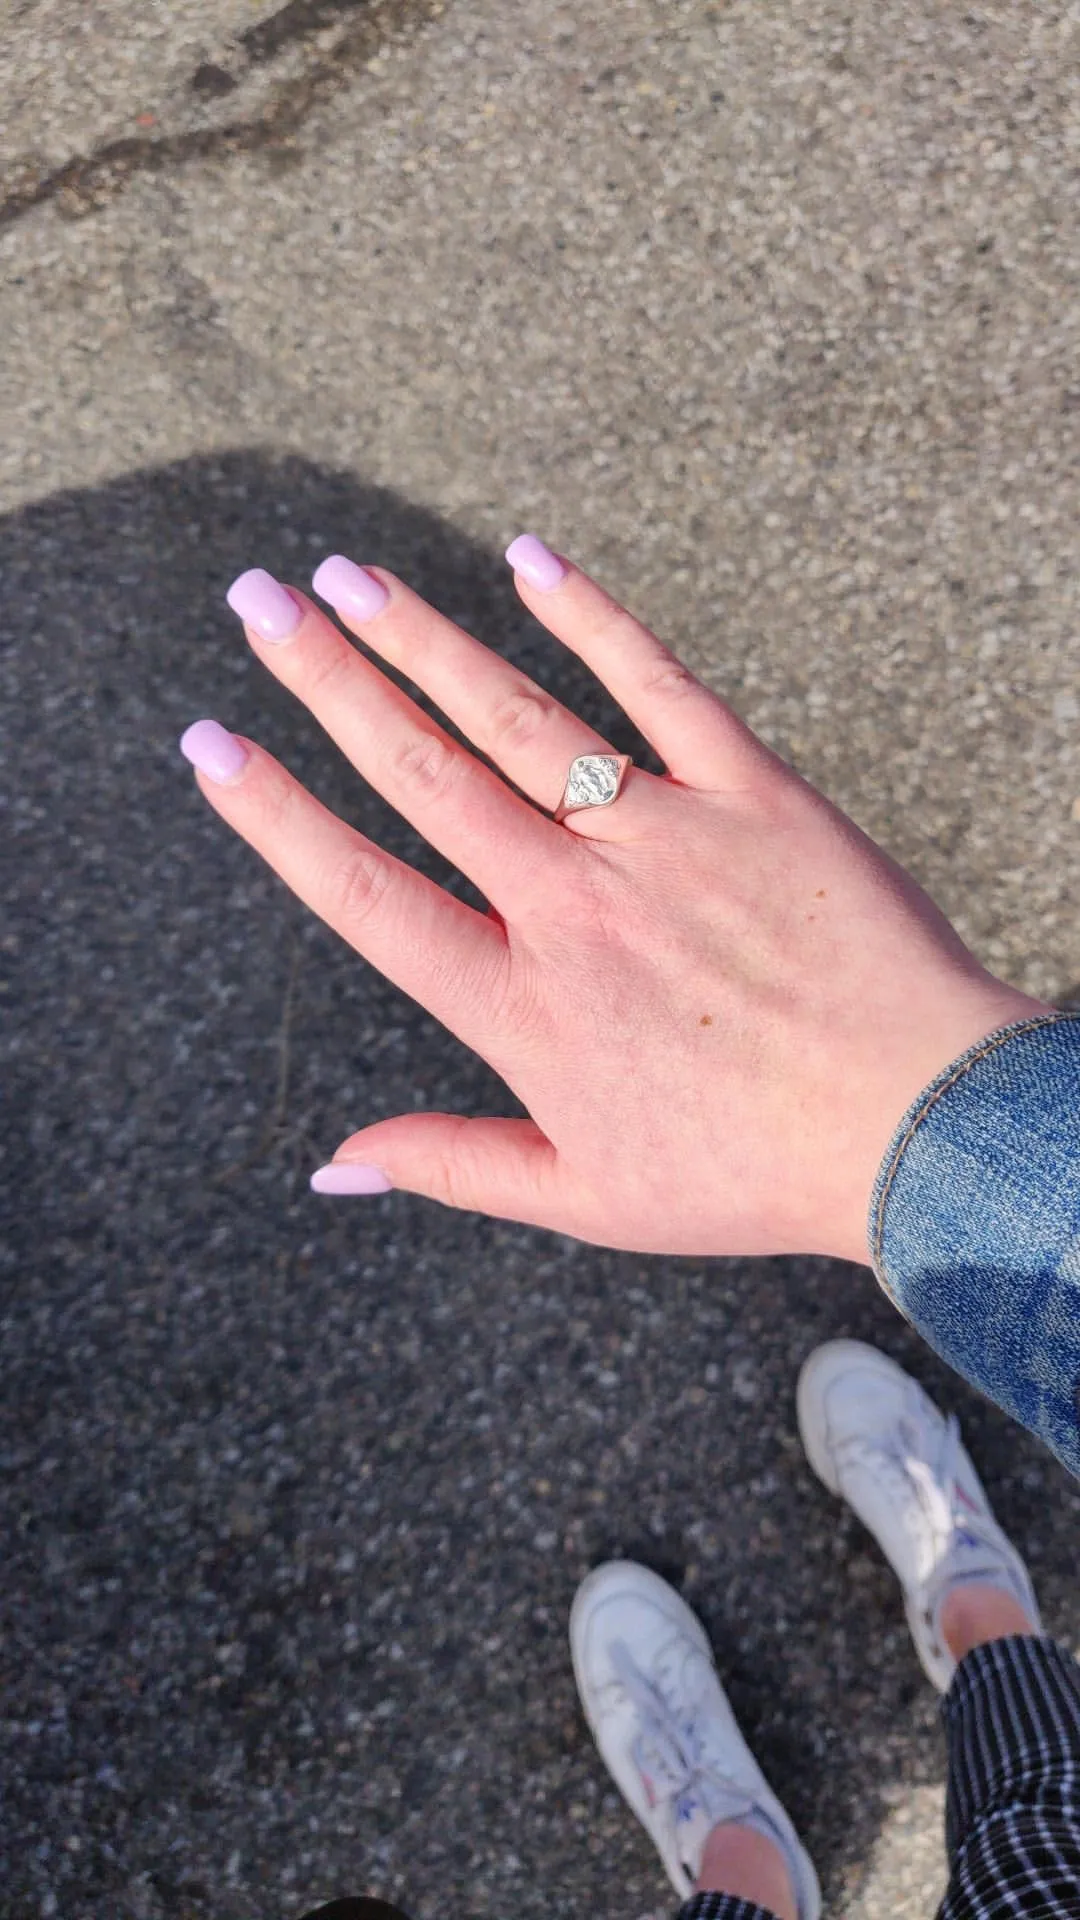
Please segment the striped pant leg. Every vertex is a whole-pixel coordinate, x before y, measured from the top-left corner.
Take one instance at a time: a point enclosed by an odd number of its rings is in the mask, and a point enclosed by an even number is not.
[[[1026,1920],[1076,1920],[1080,1913],[1080,1668],[1067,1651],[1048,1640],[1014,1635],[976,1648],[961,1662],[943,1707],[950,1756],[945,1829],[951,1877],[937,1920],[997,1920],[1000,1915]]]
[[[945,1832],[952,1876],[936,1920],[1077,1920],[1080,1915],[1080,1668],[1066,1650],[1046,1640],[1016,1635],[976,1649],[961,1662],[943,1707],[950,1755]],[[712,1892],[693,1895],[679,1910],[678,1920],[776,1920],[766,1909],[736,1896]],[[332,1903],[308,1920],[344,1920],[350,1906],[360,1915],[376,1914],[381,1902]]]
[[[772,1913],[750,1901],[721,1893],[704,1893],[692,1896],[679,1910],[678,1920],[777,1920]],[[385,1920],[408,1920],[399,1910],[374,1899],[343,1899],[318,1908],[301,1917],[301,1920]]]
[[[693,1895],[678,1911],[677,1920],[776,1920],[772,1912],[747,1899],[719,1892],[706,1892]]]
[[[962,1660],[943,1707],[950,1755],[945,1834],[952,1877],[937,1920],[1080,1920],[1080,1668],[1067,1651],[1047,1640],[1018,1636],[987,1643]],[[712,1893],[693,1896],[679,1911],[678,1920],[774,1920],[764,1909],[733,1896]]]

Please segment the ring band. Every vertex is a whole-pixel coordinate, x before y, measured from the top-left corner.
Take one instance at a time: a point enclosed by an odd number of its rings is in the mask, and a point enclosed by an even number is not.
[[[631,757],[605,754],[595,754],[575,758],[571,763],[566,779],[563,796],[554,814],[555,823],[560,823],[571,813],[589,808],[611,805],[619,796],[626,774],[632,763]]]

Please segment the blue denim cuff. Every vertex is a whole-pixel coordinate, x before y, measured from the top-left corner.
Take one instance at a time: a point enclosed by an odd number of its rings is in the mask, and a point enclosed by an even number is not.
[[[1080,1475],[1080,1098],[1080,1012],[1061,1012],[1019,1022],[991,1033],[946,1068],[914,1101],[893,1136],[875,1181],[869,1214],[869,1241],[876,1276],[893,1303],[947,1362],[1041,1439],[1074,1474]]]

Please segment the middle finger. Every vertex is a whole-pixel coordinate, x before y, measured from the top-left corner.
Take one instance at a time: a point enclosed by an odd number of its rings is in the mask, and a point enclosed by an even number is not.
[[[330,603],[343,623],[388,663],[401,671],[435,701],[443,713],[527,795],[552,811],[562,798],[568,766],[577,756],[613,753],[610,743],[510,663],[439,612],[394,575],[381,568],[361,568],[337,554],[319,566],[313,581],[316,592]],[[371,613],[371,579],[377,580],[391,595],[385,606]]]
[[[266,666],[302,701],[363,777],[506,914],[515,914],[536,898],[538,879],[549,875],[558,886],[564,863],[573,855],[573,840],[518,796],[496,774],[456,742],[347,640],[327,617],[294,588],[286,589],[257,569],[232,584],[228,602],[243,620],[249,641]],[[270,631],[279,615],[278,632]]]

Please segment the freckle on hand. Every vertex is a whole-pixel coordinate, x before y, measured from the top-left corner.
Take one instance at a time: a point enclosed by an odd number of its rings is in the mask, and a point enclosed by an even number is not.
[[[815,894],[815,898],[822,899],[826,897],[826,890],[821,889]]]
[[[713,1022],[713,1017],[709,1014],[706,1013],[701,1016],[699,1024],[702,1026],[710,1026]]]

